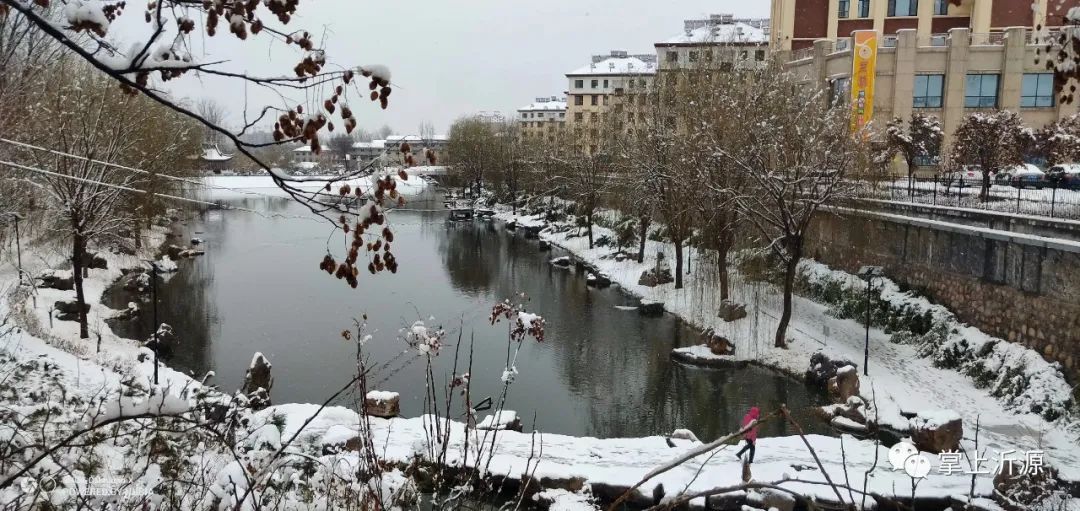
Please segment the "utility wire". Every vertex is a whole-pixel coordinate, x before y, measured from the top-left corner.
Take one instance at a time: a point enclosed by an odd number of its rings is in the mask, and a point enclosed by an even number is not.
[[[294,215],[268,214],[252,209],[205,201],[173,195],[154,192],[117,184],[108,183],[54,172],[34,167],[27,166],[12,162],[0,160],[0,164],[17,169],[70,180],[147,195],[185,202],[209,206],[225,210],[241,211],[255,214],[265,218],[280,218],[303,219],[322,222],[314,218]]]

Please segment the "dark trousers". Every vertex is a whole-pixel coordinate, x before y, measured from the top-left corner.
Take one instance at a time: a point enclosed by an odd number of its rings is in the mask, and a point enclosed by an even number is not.
[[[749,451],[749,455],[747,459],[747,463],[753,463],[755,452],[755,442],[750,440],[746,440],[746,445],[744,445],[736,455],[736,456],[741,458],[744,452]]]

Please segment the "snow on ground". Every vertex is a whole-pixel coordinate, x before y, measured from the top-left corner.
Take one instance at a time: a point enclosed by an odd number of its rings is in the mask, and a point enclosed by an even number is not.
[[[497,448],[490,467],[493,474],[516,479],[535,470],[534,477],[561,480],[583,478],[586,483],[628,488],[652,471],[702,443],[694,441],[660,437],[598,439],[550,434],[537,434],[500,431],[497,435]],[[833,437],[810,435],[809,440],[833,481],[844,481],[843,461],[846,456],[851,485],[861,489],[865,471],[874,466],[875,450],[878,458],[877,469],[868,477],[869,491],[888,496],[910,495],[911,479],[902,471],[894,470],[888,463],[888,448],[849,436]],[[752,472],[754,480],[760,482],[788,481],[782,484],[808,496],[837,500],[825,481],[800,436],[759,438]],[[669,496],[684,490],[698,491],[741,483],[742,463],[736,456],[733,444],[697,458],[657,477],[641,487],[641,492],[651,497],[656,486],[662,485]],[[385,460],[405,463],[424,452],[424,430],[432,428],[430,415],[416,418],[370,419],[377,450]],[[324,410],[325,416],[312,422],[301,435],[301,440],[313,450],[325,445],[339,445],[356,434],[359,417],[349,409],[333,407]],[[448,464],[475,466],[475,446],[490,440],[491,431],[469,430],[470,456],[465,456],[466,431],[463,424],[451,421]],[[918,485],[918,495],[924,497],[965,496],[972,479],[966,474],[944,475],[935,471]],[[260,413],[285,416],[282,437],[289,437],[318,406],[290,404],[272,407]],[[988,496],[992,490],[991,476],[977,479],[976,496]],[[937,469],[939,462],[934,456],[930,461]],[[484,464],[489,459],[485,452],[481,459]]]
[[[587,236],[574,236],[577,229],[561,232],[541,231],[541,238],[562,247],[595,266],[628,292],[646,301],[662,302],[666,310],[702,328],[710,327],[735,343],[735,358],[774,367],[793,375],[802,375],[807,369],[812,354],[821,350],[833,358],[843,358],[862,365],[866,327],[855,321],[837,318],[827,314],[828,306],[799,296],[794,297],[794,313],[788,335],[792,340],[786,350],[773,348],[772,339],[780,313],[782,297],[779,290],[767,285],[741,281],[737,275],[732,290],[734,302],[747,304],[748,317],[729,324],[719,319],[716,312],[720,303],[713,284],[688,277],[685,289],[675,290],[673,284],[652,288],[636,284],[642,272],[654,268],[656,252],[663,252],[674,272],[674,249],[668,244],[649,240],[646,244],[646,261],[642,265],[631,259],[618,263],[611,257],[612,247],[588,248]],[[915,346],[891,343],[889,335],[879,328],[871,328],[869,376],[861,376],[861,393],[868,403],[876,403],[877,422],[904,431],[909,421],[904,415],[928,409],[946,409],[955,411],[964,419],[965,439],[962,446],[970,450],[973,446],[976,420],[980,425],[979,448],[989,448],[990,465],[996,452],[1021,456],[1029,450],[1045,450],[1047,462],[1059,469],[1062,478],[1080,482],[1080,448],[1076,423],[1064,420],[1051,423],[1036,414],[1015,412],[957,371],[935,367],[931,360],[918,356]],[[1004,348],[1017,351],[1010,356],[1027,356],[1028,349],[1000,342]],[[594,226],[594,237],[615,236],[609,229]],[[497,216],[504,220],[524,220],[506,211]],[[690,271],[702,257],[692,248]],[[536,222],[538,218],[530,217],[523,221]]]
[[[288,194],[277,186],[270,175],[255,175],[253,176],[209,176],[202,178],[205,185],[198,195],[201,200],[215,201],[220,200],[265,197],[288,197]],[[395,179],[398,192],[406,197],[418,195],[424,191],[429,184],[419,176],[431,172],[434,167],[415,167],[407,170],[408,179],[402,180],[393,169],[367,176],[341,181],[334,181],[331,193],[336,194],[339,187],[346,184],[353,188],[358,186],[365,190],[374,190],[374,180],[390,174]],[[316,176],[307,181],[289,182],[291,186],[307,192],[316,192],[324,188],[326,183],[323,179],[330,176]]]

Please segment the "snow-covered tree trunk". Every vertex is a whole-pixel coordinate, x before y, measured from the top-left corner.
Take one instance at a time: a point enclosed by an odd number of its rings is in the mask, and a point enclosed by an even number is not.
[[[644,263],[646,243],[647,239],[648,231],[650,224],[650,217],[647,215],[641,215],[639,218],[639,243],[637,255],[637,261],[639,264]]]
[[[77,214],[73,214],[70,219],[72,231],[72,262],[73,282],[76,295],[76,302],[81,339],[89,339],[86,299],[84,289],[84,265],[86,254],[86,240],[82,232],[79,218]]]

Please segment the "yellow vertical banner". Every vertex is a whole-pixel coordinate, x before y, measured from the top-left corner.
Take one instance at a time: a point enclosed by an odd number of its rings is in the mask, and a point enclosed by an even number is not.
[[[878,40],[877,33],[872,30],[867,31],[854,31],[853,36],[853,64],[851,86],[852,118],[852,130],[857,132],[870,123],[872,119]]]

